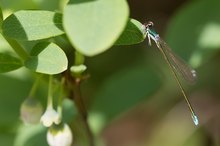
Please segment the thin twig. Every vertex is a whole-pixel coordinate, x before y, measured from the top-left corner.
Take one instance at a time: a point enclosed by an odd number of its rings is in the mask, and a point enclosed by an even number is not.
[[[78,78],[74,78],[70,75],[69,71],[68,73],[66,72],[68,75],[67,74],[68,79],[67,77],[67,82],[69,82],[71,89],[70,89],[70,93],[72,93],[72,95],[71,95],[73,100],[74,100],[78,110],[82,118],[82,120],[84,124],[88,137],[89,142],[89,146],[95,146],[94,141],[94,137],[88,122],[88,113],[85,106],[82,96],[80,87],[81,81],[82,80]],[[72,90],[73,88],[73,91],[71,91]]]

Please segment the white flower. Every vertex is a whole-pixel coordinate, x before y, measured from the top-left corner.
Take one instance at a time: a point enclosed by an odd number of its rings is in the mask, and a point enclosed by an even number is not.
[[[71,146],[73,138],[73,137],[70,127],[66,124],[62,124],[60,125],[54,125],[48,130],[47,135],[47,141],[50,146]]]
[[[59,115],[56,111],[57,110],[55,110],[50,106],[49,106],[43,115],[42,115],[40,120],[42,124],[46,127],[50,127],[53,123],[58,124],[61,122],[61,119]]]
[[[41,104],[37,99],[33,98],[27,98],[22,104],[20,110],[20,117],[22,121],[26,124],[35,124],[39,123],[40,119],[41,116],[43,112],[43,108]]]

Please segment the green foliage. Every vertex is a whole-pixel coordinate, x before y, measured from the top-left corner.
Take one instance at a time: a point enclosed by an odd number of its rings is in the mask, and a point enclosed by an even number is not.
[[[105,51],[111,47],[115,42],[121,34],[127,23],[129,11],[128,10],[128,6],[126,0],[89,0],[85,1],[81,0],[71,0],[64,10],[64,16],[63,18],[64,28],[70,41],[77,51],[87,56],[93,56],[101,53]]]
[[[3,18],[2,9],[0,7],[0,29],[2,26]]]
[[[35,71],[39,73],[52,74],[57,74],[62,72],[66,70],[67,68],[68,63],[66,55],[60,47],[53,43],[40,43],[35,46],[34,47],[31,52],[31,57],[25,61],[25,66],[31,70]]]
[[[3,73],[15,70],[21,67],[22,65],[22,64],[21,60],[8,54],[6,54],[0,53],[0,73]]]
[[[169,43],[172,48],[177,49],[178,54],[185,54],[184,58],[190,60],[193,66],[199,66],[206,60],[211,57],[213,53],[213,49],[220,49],[220,28],[219,9],[220,1],[216,0],[209,0],[211,1],[204,0],[200,0],[189,3],[187,7],[185,7],[179,12],[174,17],[169,26],[167,33],[167,38]]]
[[[23,9],[36,9],[36,2],[40,0],[21,0],[11,1],[5,0],[1,0],[0,3],[1,7],[4,9],[18,10]]]
[[[49,11],[43,11],[37,10],[39,11],[29,10],[24,10],[16,12],[8,17],[4,22],[2,27],[4,36],[19,40],[25,40],[29,41],[36,40],[44,39],[60,35],[64,33],[62,29],[62,16],[61,14]]]
[[[22,70],[18,71],[15,72],[17,76],[9,75],[1,75],[0,78],[0,89],[5,89],[0,91],[0,101],[1,99],[0,106],[0,116],[1,114],[2,118],[0,118],[0,132],[3,133],[5,132],[3,131],[9,131],[14,128],[14,126],[18,123],[19,115],[19,110],[20,104],[21,104],[24,97],[26,97],[28,91],[29,91],[31,84],[28,80],[30,80],[29,76]],[[19,78],[19,76],[23,76],[24,75],[26,76],[25,79]],[[3,141],[0,141],[1,145],[2,144],[1,142]]]
[[[55,75],[53,79],[54,89],[53,93],[54,109],[61,110],[57,106],[63,100],[57,96],[67,97],[62,104],[64,107],[62,111],[63,115],[62,120],[71,125],[74,132],[74,145],[85,146],[89,143],[85,129],[85,124],[79,116],[81,107],[76,101],[81,94],[89,113],[88,119],[98,139],[101,131],[103,136],[109,138],[105,130],[109,128],[104,128],[109,124],[113,125],[126,113],[129,117],[132,110],[140,104],[144,105],[138,110],[144,110],[143,115],[145,121],[141,121],[138,116],[131,117],[133,126],[137,122],[141,131],[152,129],[152,135],[147,132],[152,138],[147,137],[145,143],[140,145],[158,146],[161,142],[158,138],[163,140],[163,145],[184,145],[197,129],[190,126],[191,122],[190,116],[181,113],[170,112],[171,108],[179,109],[176,98],[180,95],[176,93],[173,88],[176,84],[162,84],[157,74],[162,76],[163,81],[168,81],[163,69],[158,69],[156,63],[159,59],[149,53],[153,50],[146,50],[146,45],[138,45],[147,38],[140,22],[129,17],[130,10],[127,0],[68,0],[19,0],[15,1],[3,0],[0,3],[2,7],[0,11],[0,24],[1,28],[0,43],[0,73],[11,72],[7,74],[0,75],[0,145],[33,146],[46,146],[46,128],[39,125],[27,127],[19,123],[19,108],[21,104],[30,93],[31,83],[36,74],[44,74],[39,86],[35,87],[37,97],[45,104],[48,86],[48,75]],[[182,57],[193,65],[202,67],[204,60],[208,61],[220,48],[220,0],[197,0],[190,1],[175,14],[168,25],[166,40],[170,47]],[[207,80],[218,89],[219,82],[217,69],[219,65],[219,59],[211,66],[217,75],[213,76],[215,84],[209,78],[203,81],[205,85]],[[197,139],[193,139],[190,145],[204,144],[206,140],[202,140],[204,135],[199,132]],[[165,27],[154,21],[157,32],[162,36],[160,29]],[[162,4],[158,3],[159,7],[154,7],[155,12],[161,12]],[[164,16],[150,13],[146,16]],[[170,20],[166,18],[160,18],[157,20]],[[141,123],[147,128],[142,130]],[[201,71],[198,71],[200,81]],[[177,132],[182,133],[176,137]],[[174,132],[168,131],[174,128]],[[146,64],[145,57],[149,63]],[[137,12],[131,15],[136,16]],[[146,17],[145,12],[142,17]],[[205,68],[206,72],[211,72]]]
[[[128,10],[126,2],[124,0],[116,1],[107,1],[103,0],[103,1],[86,2],[84,6],[83,4],[81,9],[77,4],[82,2],[81,1],[71,2],[65,7],[64,16],[64,25],[67,35],[75,48],[84,55],[93,56],[105,51],[111,47],[117,39],[116,45],[126,45],[138,43],[144,40],[145,37],[142,31],[141,24],[137,21],[133,19],[127,23],[128,15]],[[4,37],[15,39],[21,41],[27,41],[40,40],[49,38],[61,35],[64,33],[62,26],[62,15],[51,11],[33,10],[23,10],[14,13],[5,19],[2,26],[3,32]],[[86,12],[85,19],[78,17],[78,13],[80,13],[82,9]],[[97,7],[104,7],[103,12],[97,11]],[[126,24],[128,24],[124,31],[122,35],[121,34]]]
[[[118,73],[109,78],[107,81],[106,80],[97,94],[93,104],[93,106],[91,110],[99,113],[106,118],[104,119],[109,122],[117,116],[126,111],[130,109],[148,97],[154,92],[157,90],[160,85],[160,82],[156,73],[147,66],[145,65],[141,65],[139,64],[134,67],[122,70]]]

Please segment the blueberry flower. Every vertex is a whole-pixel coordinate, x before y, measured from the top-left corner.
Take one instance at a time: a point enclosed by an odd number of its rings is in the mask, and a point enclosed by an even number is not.
[[[54,125],[50,127],[47,133],[47,141],[50,146],[71,146],[73,138],[73,137],[70,127],[66,124],[60,124],[58,125]]]
[[[46,127],[50,127],[53,123],[58,124],[61,122],[61,119],[59,115],[56,111],[57,110],[54,110],[52,106],[49,106],[45,112],[42,116],[40,121],[41,121],[42,124]]]

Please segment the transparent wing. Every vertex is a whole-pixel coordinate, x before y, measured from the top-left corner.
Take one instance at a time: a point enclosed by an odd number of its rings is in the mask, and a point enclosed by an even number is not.
[[[162,39],[158,39],[157,42],[158,40],[157,44],[158,42],[169,60],[173,68],[180,74],[181,74],[184,79],[190,83],[195,83],[197,78],[196,71],[190,66],[182,59],[173,52],[170,48]]]

